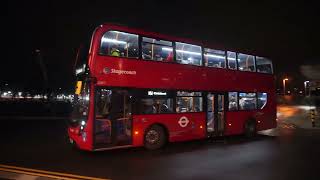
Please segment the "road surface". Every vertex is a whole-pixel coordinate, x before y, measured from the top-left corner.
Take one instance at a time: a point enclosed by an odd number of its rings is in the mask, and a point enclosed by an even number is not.
[[[241,136],[228,137],[220,139],[169,144],[166,148],[156,151],[147,151],[142,148],[135,148],[91,153],[74,151],[68,144],[66,133],[65,120],[61,119],[13,120],[0,119],[1,125],[0,135],[1,139],[0,164],[46,171],[101,178],[118,179],[182,179],[220,179],[271,180],[320,179],[319,167],[320,161],[320,129],[302,128],[292,122],[297,116],[301,116],[301,112],[293,109],[298,107],[289,106],[279,110],[278,128],[267,131],[251,140],[247,140]],[[293,113],[288,116],[287,112]]]

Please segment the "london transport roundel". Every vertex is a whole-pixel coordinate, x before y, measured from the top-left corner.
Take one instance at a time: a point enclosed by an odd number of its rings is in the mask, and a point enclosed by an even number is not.
[[[189,121],[187,117],[183,116],[179,119],[178,124],[182,127],[186,127],[188,125]]]

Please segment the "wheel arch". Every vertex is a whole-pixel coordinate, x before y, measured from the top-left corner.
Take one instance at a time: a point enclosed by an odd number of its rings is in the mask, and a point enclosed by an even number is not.
[[[251,116],[252,117],[247,118],[247,121],[246,119],[243,125],[243,131],[245,135],[247,132],[247,126],[251,124],[254,124],[254,130],[256,134],[257,132],[257,122],[256,118]]]

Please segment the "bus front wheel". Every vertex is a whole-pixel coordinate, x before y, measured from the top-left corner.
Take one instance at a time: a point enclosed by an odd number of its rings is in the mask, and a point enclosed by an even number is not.
[[[164,128],[159,125],[152,125],[151,127],[146,130],[144,137],[144,144],[145,148],[149,150],[153,150],[158,149],[164,146],[166,142],[166,134]]]
[[[255,136],[256,134],[256,124],[255,120],[248,120],[245,124],[244,129],[245,135],[247,138],[251,138]]]

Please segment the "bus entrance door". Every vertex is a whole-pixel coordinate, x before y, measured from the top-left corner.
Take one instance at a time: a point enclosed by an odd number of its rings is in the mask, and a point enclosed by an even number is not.
[[[127,90],[117,90],[103,89],[97,89],[96,98],[96,102],[95,111],[96,115],[95,120],[95,128],[94,145],[95,149],[104,148],[110,148],[120,146],[124,146],[131,145],[132,138],[132,125],[131,112],[130,97]]]
[[[207,98],[207,132],[208,136],[218,136],[223,135],[225,127],[225,94],[221,93],[208,93]]]

